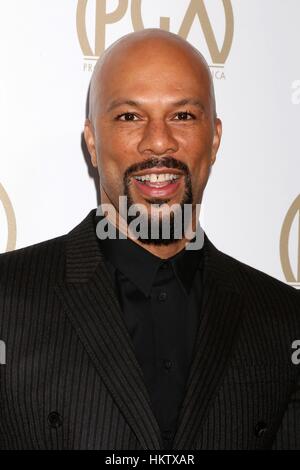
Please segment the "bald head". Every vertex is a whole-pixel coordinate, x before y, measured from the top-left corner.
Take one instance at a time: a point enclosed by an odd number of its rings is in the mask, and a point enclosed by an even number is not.
[[[97,62],[91,79],[89,97],[89,120],[93,123],[96,112],[103,103],[103,99],[111,80],[117,80],[121,73],[122,77],[127,68],[129,73],[133,67],[143,70],[152,63],[161,64],[160,69],[156,69],[158,73],[163,73],[163,68],[169,67],[174,69],[180,67],[187,70],[187,81],[189,79],[188,72],[190,69],[198,76],[199,82],[206,92],[211,112],[214,117],[216,117],[216,109],[213,83],[210,70],[202,54],[189,43],[177,35],[160,29],[146,29],[141,31],[128,34],[124,36],[115,42],[108,48],[104,52]],[[147,78],[152,81],[156,77]]]

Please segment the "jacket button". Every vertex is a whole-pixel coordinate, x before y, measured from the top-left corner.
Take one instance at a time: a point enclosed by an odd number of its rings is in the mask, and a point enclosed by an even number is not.
[[[54,411],[52,412],[50,412],[48,416],[48,422],[49,426],[53,428],[57,428],[61,426],[62,424],[62,418],[60,414],[58,412]]]
[[[262,437],[265,433],[267,429],[267,424],[264,422],[258,422],[255,427],[254,432],[256,437]]]
[[[170,370],[173,364],[171,360],[166,359],[165,361],[164,359],[164,366],[165,370]]]
[[[161,303],[162,302],[166,301],[167,297],[167,293],[165,292],[160,292],[158,296],[158,299]]]

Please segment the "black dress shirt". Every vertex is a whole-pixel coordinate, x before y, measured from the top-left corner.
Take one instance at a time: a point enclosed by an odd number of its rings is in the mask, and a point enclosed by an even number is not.
[[[201,306],[203,263],[202,249],[196,250],[182,250],[167,260],[157,257],[130,239],[107,239],[99,241],[123,314],[126,326],[132,339],[137,359],[143,372],[155,416],[159,424],[165,448],[170,450],[175,433],[179,411],[184,397],[186,384],[193,353],[194,342],[199,324]],[[96,223],[101,219],[96,216]]]

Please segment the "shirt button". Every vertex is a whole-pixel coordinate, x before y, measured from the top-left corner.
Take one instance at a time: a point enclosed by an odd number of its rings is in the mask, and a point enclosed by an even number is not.
[[[161,303],[162,302],[166,301],[167,297],[167,293],[165,292],[160,292],[158,296],[158,299]]]
[[[48,418],[48,422],[49,426],[53,428],[57,428],[61,426],[62,424],[62,419],[61,415],[57,412],[55,411],[53,411],[49,413]]]
[[[267,424],[264,422],[258,422],[255,427],[254,432],[256,437],[262,437],[265,433],[267,430]]]
[[[172,361],[167,359],[168,360],[164,360],[164,367],[166,370],[170,370],[173,364]]]

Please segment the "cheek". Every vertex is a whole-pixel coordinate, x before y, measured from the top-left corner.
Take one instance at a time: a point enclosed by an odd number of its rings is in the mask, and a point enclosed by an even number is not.
[[[97,143],[98,167],[100,180],[101,184],[105,190],[113,199],[117,199],[120,194],[121,196],[124,192],[123,182],[124,174],[128,166],[136,161],[132,162],[130,158],[132,154],[126,146],[126,139],[124,139],[124,145],[121,139],[114,140],[111,137],[110,140],[102,140]]]
[[[108,124],[100,122],[97,129],[96,138],[96,147],[100,182],[103,188],[115,203],[117,202],[119,196],[124,194],[124,188],[123,181],[125,172],[130,165],[137,162],[138,158],[134,153],[133,140],[125,130],[120,129],[116,131]]]
[[[198,191],[199,192],[201,193],[204,189],[206,185],[207,181],[209,177],[210,167],[210,155],[211,154],[207,153],[203,155],[198,157],[194,162],[192,169],[191,167],[192,177],[192,186],[195,191],[195,195]]]
[[[212,141],[207,135],[203,136],[200,132],[199,135],[195,135],[191,138],[186,140],[185,144],[183,148],[183,153],[186,158],[186,162],[193,178],[199,178],[199,176],[206,173],[208,168],[210,164],[211,156],[212,145]]]
[[[200,131],[189,136],[187,134],[183,148],[183,153],[186,158],[186,164],[188,165],[191,175],[191,180],[194,197],[197,202],[202,198],[202,195],[208,180],[210,171],[210,167],[212,146],[212,135],[208,132],[202,132]]]
[[[194,127],[186,127],[185,132],[178,136],[178,140],[180,143],[181,148],[183,148],[187,155],[196,156],[196,155],[202,159],[209,153],[211,152],[213,140],[213,131],[211,127],[207,121],[198,125]]]
[[[101,138],[100,137],[97,143],[97,149],[98,159],[102,164],[105,168],[103,169],[111,168],[119,174],[120,172],[124,173],[125,169],[133,162],[133,150],[132,139],[129,138],[128,133],[124,132],[112,132],[110,128],[108,129],[104,128],[100,134]]]

